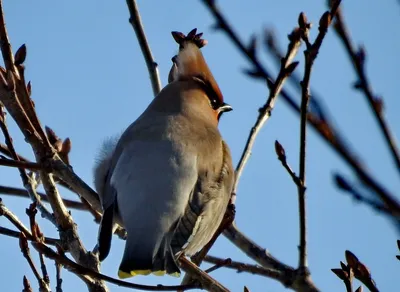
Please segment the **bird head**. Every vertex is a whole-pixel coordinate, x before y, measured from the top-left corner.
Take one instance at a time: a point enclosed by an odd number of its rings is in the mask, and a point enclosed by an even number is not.
[[[200,50],[200,48],[206,45],[208,41],[201,39],[202,33],[196,34],[196,29],[193,29],[187,36],[179,32],[172,32],[172,36],[179,45],[179,53],[172,58],[173,65],[169,77],[169,82],[191,80],[197,83],[204,91],[209,104],[214,113],[217,120],[221,117],[222,113],[227,112],[232,110],[232,108],[229,104],[225,103],[220,89],[207,64]]]

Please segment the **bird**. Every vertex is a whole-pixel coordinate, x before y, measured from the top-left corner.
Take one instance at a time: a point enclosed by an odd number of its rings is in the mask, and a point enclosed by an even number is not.
[[[171,32],[179,47],[179,51],[173,59],[173,64],[168,83],[143,112],[123,133],[119,139],[112,139],[106,142],[94,168],[94,184],[103,208],[103,212],[98,235],[98,258],[101,262],[108,256],[111,246],[112,235],[117,221],[125,228],[127,235],[125,247],[117,276],[122,279],[138,275],[168,275],[180,277],[178,258],[183,255],[192,256],[208,243],[219,226],[229,203],[234,183],[234,173],[230,151],[217,126],[222,114],[232,110],[231,106],[225,102],[222,93],[205,60],[200,49],[206,43],[194,28],[186,37],[183,33]]]

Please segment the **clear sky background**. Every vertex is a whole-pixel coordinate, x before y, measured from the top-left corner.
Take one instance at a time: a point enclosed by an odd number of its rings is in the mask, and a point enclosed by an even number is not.
[[[33,98],[42,123],[53,128],[60,137],[71,137],[73,146],[70,158],[75,171],[88,183],[92,183],[92,169],[99,146],[105,137],[120,133],[143,111],[152,99],[152,92],[146,67],[133,30],[128,22],[128,12],[125,1],[29,1],[4,1],[6,21],[14,51],[23,43],[27,44],[28,51],[26,76],[32,83]],[[353,251],[369,268],[381,291],[398,291],[400,283],[396,243],[398,236],[390,222],[366,206],[357,204],[334,187],[331,176],[334,169],[350,175],[348,168],[311,130],[308,141],[307,172],[307,188],[309,263],[313,280],[322,291],[345,291],[344,284],[329,270],[339,266],[346,249]],[[277,138],[285,148],[290,164],[298,171],[299,119],[279,99],[271,118],[258,137],[252,155],[240,182],[237,201],[237,224],[242,231],[285,263],[296,267],[298,260],[298,222],[297,189],[277,159],[274,150],[274,142]],[[166,84],[172,56],[178,51],[170,32],[176,30],[186,33],[196,26],[209,42],[203,52],[226,99],[235,110],[223,117],[220,129],[231,149],[234,162],[238,161],[251,127],[255,122],[258,108],[265,103],[268,92],[266,86],[240,73],[248,64],[222,33],[211,30],[213,20],[200,1],[138,1],[147,36],[160,69],[162,84]],[[311,83],[333,114],[337,126],[341,129],[372,172],[393,191],[400,190],[399,178],[363,96],[350,88],[355,75],[342,46],[333,31],[329,31],[314,67]],[[400,7],[398,1],[343,0],[345,17],[355,41],[364,44],[368,53],[367,70],[375,92],[384,97],[386,117],[398,137],[400,128],[398,88]],[[314,24],[310,37],[315,38],[319,18],[326,9],[326,1],[282,1],[219,1],[224,12],[242,38],[248,40],[252,33],[261,34],[265,27],[273,27],[282,47],[286,47],[288,34],[296,25],[299,12],[303,11]],[[38,284],[21,253],[16,239],[0,236],[0,275],[1,291],[21,291],[23,274],[27,276],[36,290]],[[221,268],[212,275],[233,291],[242,291],[244,284],[252,291],[284,291],[283,285],[269,279]],[[90,250],[96,243],[97,227],[89,214],[72,211],[84,244]],[[222,236],[209,254],[246,262],[253,262]],[[111,253],[102,265],[102,272],[115,278],[125,242],[114,237]],[[0,195],[6,205],[28,224],[25,210],[29,201]],[[63,270],[63,291],[86,291],[85,285],[73,274]],[[1,167],[0,184],[22,187],[18,170]],[[29,145],[25,143],[14,124],[8,119],[18,152],[28,157],[33,158]],[[136,277],[129,281],[147,284],[179,284],[175,277]],[[268,67],[277,72],[276,67],[261,45],[258,51]],[[39,222],[46,236],[57,236],[55,229],[43,220]],[[53,290],[55,286],[54,263],[47,260]],[[296,59],[302,62],[297,73],[302,73],[303,55],[301,51]],[[110,284],[111,292],[124,290]],[[10,226],[1,216],[0,226]],[[62,189],[63,196],[75,197]]]

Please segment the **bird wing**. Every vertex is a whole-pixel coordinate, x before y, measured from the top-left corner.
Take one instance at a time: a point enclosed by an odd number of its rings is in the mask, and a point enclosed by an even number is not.
[[[232,190],[234,178],[234,173],[230,154],[227,146],[224,141],[220,140],[220,147],[211,151],[202,151],[203,157],[199,158],[198,169],[199,169],[197,182],[192,192],[185,211],[176,228],[174,236],[171,243],[172,250],[177,254],[184,252],[188,255],[192,255],[198,251],[205,245],[206,245],[216,231],[222,220],[228,204]],[[222,159],[214,159],[219,156]]]

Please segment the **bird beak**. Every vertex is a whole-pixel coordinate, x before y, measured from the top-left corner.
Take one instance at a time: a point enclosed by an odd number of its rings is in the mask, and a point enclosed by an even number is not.
[[[218,113],[217,117],[219,121],[220,117],[221,119],[222,113],[232,111],[233,109],[229,104],[223,103],[218,109]]]
[[[228,112],[233,110],[233,109],[229,104],[225,103],[223,103],[219,108],[219,112]]]

